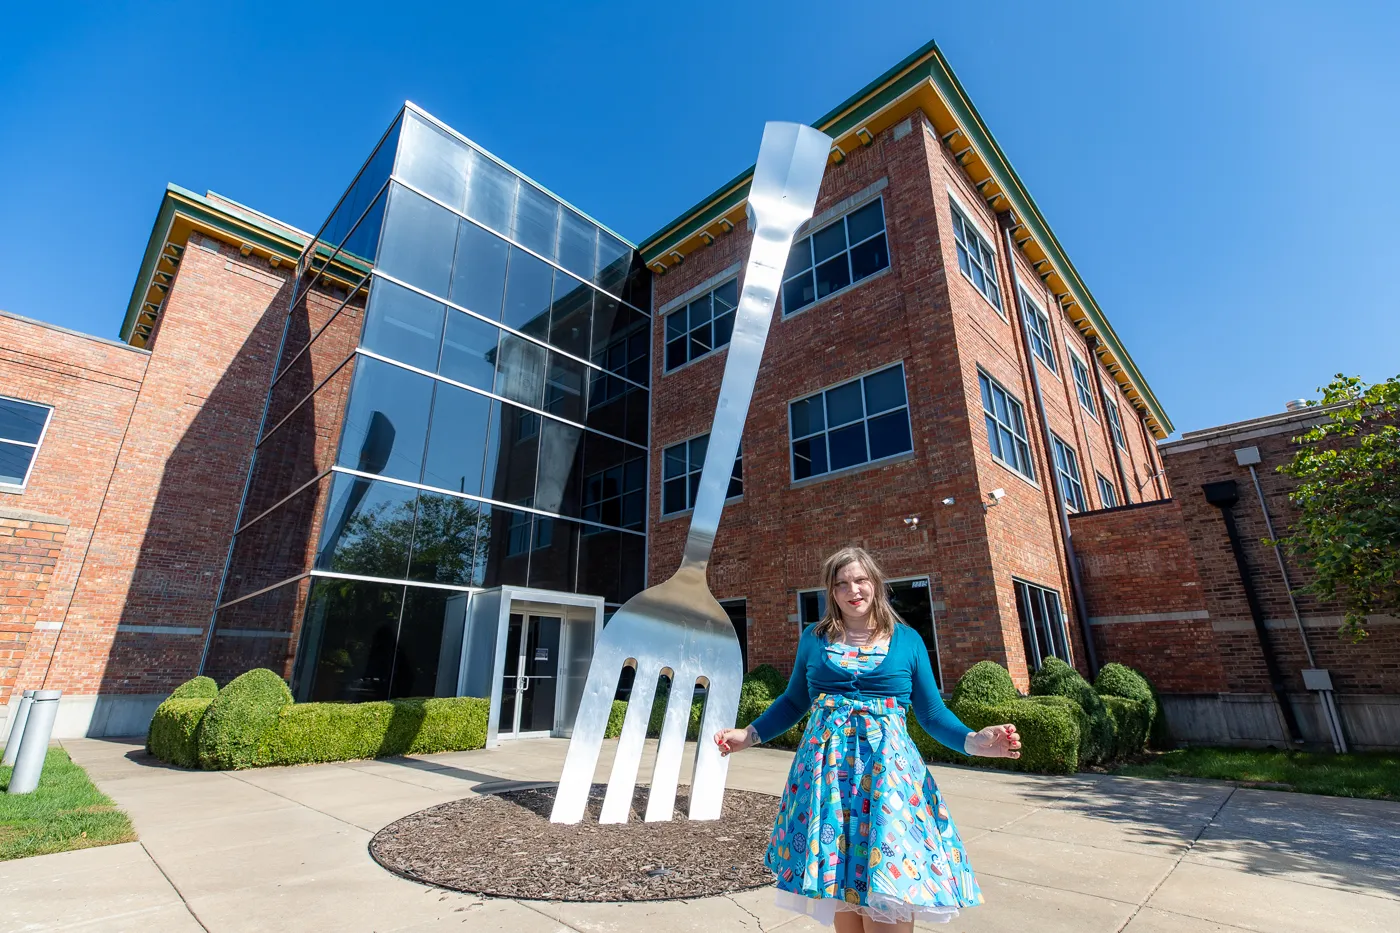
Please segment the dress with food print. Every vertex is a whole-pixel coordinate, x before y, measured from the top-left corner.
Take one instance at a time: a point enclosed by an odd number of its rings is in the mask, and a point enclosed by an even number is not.
[[[899,623],[888,645],[857,647],[824,641],[809,627],[803,634],[789,687],[753,725],[760,741],[787,732],[807,711],[811,714],[790,770],[765,861],[777,878],[777,904],[831,925],[838,909],[854,911],[883,922],[952,920],[962,908],[983,902],[964,845],[935,784],[907,730],[905,708],[911,704],[918,720],[936,740],[961,752],[969,730],[941,701],[922,639],[915,631]]]

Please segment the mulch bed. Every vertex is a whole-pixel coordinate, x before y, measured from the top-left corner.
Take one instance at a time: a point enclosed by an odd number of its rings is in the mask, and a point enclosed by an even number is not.
[[[583,822],[576,825],[557,825],[548,821],[555,795],[554,786],[533,786],[454,801],[415,813],[385,827],[370,842],[370,853],[383,867],[406,878],[457,891],[517,899],[586,902],[686,899],[734,892],[772,884],[773,876],[762,863],[780,801],[774,796],[727,789],[720,821],[691,822],[683,816],[690,805],[683,786],[677,795],[676,818],[669,822],[644,823],[647,788],[637,789],[629,823],[605,825],[597,823],[606,787],[594,784]]]

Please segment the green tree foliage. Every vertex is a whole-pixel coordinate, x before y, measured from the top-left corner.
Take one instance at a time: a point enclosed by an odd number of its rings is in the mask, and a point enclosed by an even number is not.
[[[1370,614],[1400,615],[1400,375],[1373,385],[1339,374],[1322,392],[1321,406],[1333,406],[1329,419],[1296,439],[1300,447],[1292,460],[1278,471],[1300,481],[1290,498],[1300,513],[1280,542],[1313,572],[1313,580],[1299,591],[1342,602],[1345,612],[1342,635],[1358,642],[1366,636],[1365,619]]]

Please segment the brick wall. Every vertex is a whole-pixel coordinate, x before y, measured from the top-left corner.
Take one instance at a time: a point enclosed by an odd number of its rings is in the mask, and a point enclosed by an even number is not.
[[[40,620],[55,568],[62,554],[69,523],[64,519],[0,506],[0,707],[8,702],[28,651],[35,626]],[[19,689],[33,689],[20,683]]]

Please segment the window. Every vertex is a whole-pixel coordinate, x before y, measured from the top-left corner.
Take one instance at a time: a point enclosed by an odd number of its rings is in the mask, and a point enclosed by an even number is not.
[[[1027,332],[1027,337],[1032,353],[1038,358],[1053,372],[1058,372],[1051,337],[1050,323],[1045,313],[1025,292],[1021,291],[1021,304]]]
[[[824,589],[800,591],[798,595],[799,623],[804,628],[819,621],[824,616],[826,605],[826,593]]]
[[[0,396],[0,487],[16,487],[22,490],[27,484],[35,457],[53,410],[51,407]]]
[[[721,600],[720,605],[734,626],[740,645],[742,669],[748,672],[748,633],[747,602],[744,598]]]
[[[1001,312],[1002,307],[995,264],[995,253],[955,203],[950,203],[959,265],[962,271],[985,297]]]
[[[919,577],[914,579],[891,581],[888,585],[888,593],[892,607],[900,618],[920,635],[929,653],[932,671],[939,691],[944,688],[928,577]]]
[[[905,387],[903,364],[899,363],[872,374],[852,380],[790,404],[790,432],[793,479],[800,480],[884,459],[912,451],[912,436]]]
[[[1034,480],[1034,469],[1030,454],[1022,405],[1000,385],[983,372],[979,372],[979,381],[989,443],[993,457],[1028,479]]]
[[[666,345],[665,368],[669,372],[728,344],[733,330],[735,309],[738,299],[737,278],[721,285],[684,306],[669,313],[666,317]]]
[[[1096,473],[1097,484],[1100,497],[1104,508],[1113,508],[1119,505],[1116,490],[1112,482],[1110,481],[1101,474]]]
[[[1032,671],[1038,670],[1048,657],[1057,657],[1066,661],[1070,660],[1065,625],[1058,592],[1020,580],[1014,580],[1017,606],[1028,663]]]
[[[697,497],[704,460],[708,449],[709,434],[667,447],[663,455],[662,515],[676,514],[693,508]],[[743,495],[742,464],[742,445],[735,460],[727,492],[727,498],[732,499]]]
[[[593,410],[625,395],[631,388],[622,379],[614,378],[611,374],[623,377],[641,385],[647,384],[648,352],[649,334],[640,328],[627,337],[618,339],[594,354],[592,360],[594,365],[602,368],[591,370],[588,409]]]
[[[1069,355],[1073,377],[1079,401],[1081,405],[1091,417],[1097,418],[1096,408],[1093,393],[1090,387],[1090,376],[1086,363],[1071,349]]]
[[[602,534],[609,530],[598,525],[641,529],[645,523],[646,457],[644,450],[592,435],[587,439],[584,456],[585,468],[582,517],[585,521],[598,524],[586,525],[581,532],[586,536]]]
[[[1119,412],[1116,402],[1105,392],[1104,397],[1105,409],[1115,445],[1120,449],[1127,451],[1126,439],[1123,432],[1119,416]]]
[[[1052,433],[1051,437],[1057,478],[1061,493],[1066,506],[1075,511],[1086,511],[1087,507],[1076,451],[1060,438]]]
[[[790,252],[783,282],[783,314],[789,315],[831,294],[860,281],[889,266],[889,260],[882,200],[878,198],[795,243]]]

